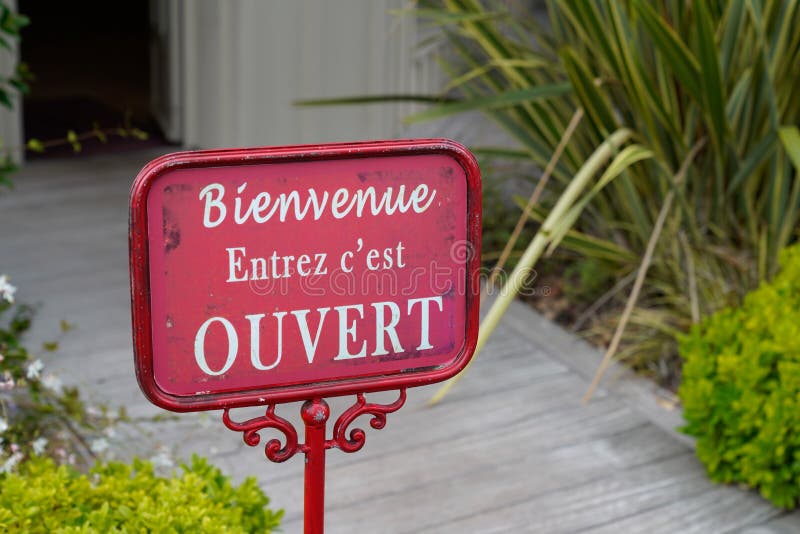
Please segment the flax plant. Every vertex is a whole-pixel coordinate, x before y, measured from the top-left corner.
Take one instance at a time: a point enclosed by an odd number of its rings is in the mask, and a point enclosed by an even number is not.
[[[800,67],[800,9],[797,1],[761,0],[706,1],[584,0],[548,1],[546,23],[513,2],[486,5],[475,0],[447,0],[427,3],[415,13],[439,27],[452,52],[441,62],[451,79],[447,96],[460,95],[460,100],[444,102],[408,118],[412,123],[479,108],[518,141],[519,149],[491,148],[480,150],[484,155],[530,161],[544,169],[578,108],[586,114],[554,165],[546,202],[531,211],[534,220],[555,222],[559,229],[554,236],[545,222],[529,248],[547,239],[546,253],[558,245],[609,264],[620,279],[641,273],[642,283],[632,302],[616,356],[663,375],[676,375],[675,334],[717,309],[738,303],[744,293],[775,273],[779,251],[796,238],[800,201],[800,182],[792,162],[800,144],[796,126],[800,115],[800,94],[794,87]],[[598,173],[576,191],[575,185],[597,148],[624,129],[634,144],[618,151],[635,150],[638,157],[612,175]],[[621,291],[593,322],[593,329],[608,339],[630,294]],[[647,266],[641,262],[657,224],[661,223]],[[539,256],[525,253],[520,268],[531,268]],[[481,339],[490,336],[494,321],[481,331]],[[569,210],[557,211],[569,195]],[[608,158],[608,170],[618,161]],[[507,304],[498,299],[500,312]]]

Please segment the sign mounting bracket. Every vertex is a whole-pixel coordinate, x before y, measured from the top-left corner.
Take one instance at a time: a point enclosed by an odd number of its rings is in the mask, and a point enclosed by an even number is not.
[[[298,433],[292,423],[275,414],[276,404],[268,405],[265,415],[238,422],[232,420],[228,407],[223,412],[223,424],[232,431],[243,432],[244,442],[250,446],[258,446],[260,441],[259,431],[273,428],[284,435],[283,445],[279,439],[271,439],[265,445],[265,455],[271,462],[283,462],[299,453],[305,453],[304,534],[322,534],[324,527],[325,479],[325,454],[327,449],[337,448],[347,453],[358,452],[365,445],[366,433],[360,428],[347,429],[361,415],[371,415],[370,426],[378,430],[385,427],[388,414],[399,410],[406,402],[406,388],[401,388],[397,400],[389,404],[368,403],[363,392],[357,395],[356,402],[341,414],[335,422],[331,439],[326,439],[327,423],[330,417],[330,407],[324,399],[316,397],[303,403],[300,411],[305,429],[305,442],[300,444]]]

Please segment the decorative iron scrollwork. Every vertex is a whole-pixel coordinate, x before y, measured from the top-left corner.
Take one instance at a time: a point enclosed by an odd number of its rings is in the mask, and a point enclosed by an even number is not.
[[[266,457],[272,462],[284,462],[299,452],[306,454],[309,452],[308,444],[299,444],[298,432],[289,421],[275,414],[276,405],[269,405],[264,416],[260,416],[241,422],[233,421],[230,416],[230,410],[226,408],[223,413],[223,422],[229,429],[243,433],[244,442],[250,446],[257,446],[261,440],[259,432],[265,429],[275,429],[285,436],[285,445],[278,439],[270,439],[265,446]],[[378,430],[385,427],[388,414],[399,410],[406,402],[406,389],[402,388],[396,401],[386,405],[367,402],[364,393],[358,394],[355,403],[341,414],[334,425],[332,439],[324,440],[324,449],[337,448],[348,453],[356,452],[364,446],[367,434],[360,428],[351,429],[348,435],[348,427],[361,415],[371,415],[370,426]],[[322,405],[327,410],[327,403],[319,398],[313,403],[304,405],[304,419],[307,429],[312,424],[320,425],[319,421],[310,418],[316,413],[323,414],[318,410],[311,409]],[[321,423],[324,438],[324,427],[327,420],[327,411]]]
[[[244,441],[248,446],[257,446],[260,441],[259,431],[269,428],[277,430],[285,436],[285,444],[281,446],[281,440],[272,438],[265,445],[265,455],[272,462],[284,462],[301,450],[298,440],[297,431],[289,421],[275,414],[275,405],[269,405],[265,415],[253,418],[240,423],[234,421],[230,418],[229,409],[225,409],[223,413],[223,422],[231,430],[242,432]]]
[[[351,453],[359,450],[365,445],[366,433],[360,428],[354,428],[347,435],[347,429],[352,422],[362,415],[372,415],[370,422],[371,427],[378,430],[385,427],[387,414],[397,411],[404,405],[406,398],[406,391],[403,387],[399,392],[399,398],[391,404],[385,405],[373,403],[367,403],[364,393],[357,394],[357,402],[340,415],[333,428],[333,438],[326,443],[327,448],[337,447],[344,452]]]

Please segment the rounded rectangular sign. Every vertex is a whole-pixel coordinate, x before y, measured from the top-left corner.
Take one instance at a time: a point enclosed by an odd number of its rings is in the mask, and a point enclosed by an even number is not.
[[[176,412],[291,401],[420,385],[448,379],[464,367],[474,352],[478,322],[478,273],[480,242],[480,175],[475,159],[463,146],[449,140],[435,139],[187,152],[163,156],[146,165],[132,186],[130,209],[130,257],[135,359],[138,382],[149,400]]]

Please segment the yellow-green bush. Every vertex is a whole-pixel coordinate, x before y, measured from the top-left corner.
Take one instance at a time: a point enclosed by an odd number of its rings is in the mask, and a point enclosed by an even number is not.
[[[795,508],[800,502],[800,245],[784,250],[781,260],[782,269],[772,282],[763,284],[745,298],[741,307],[723,310],[696,327],[680,341],[680,352],[685,361],[680,396],[684,404],[685,432],[697,437],[697,454],[714,481],[744,483],[759,490],[764,497],[783,508]]]
[[[184,532],[188,533],[215,532],[268,532],[277,526],[284,512],[268,509],[269,500],[251,477],[236,487],[215,467],[208,464],[205,459],[194,456],[190,465],[182,465],[182,471],[169,478],[157,476],[150,463],[136,460],[131,464],[110,463],[98,465],[87,476],[66,465],[58,466],[48,457],[35,457],[21,465],[18,473],[7,474],[0,478],[0,532],[76,533],[81,532]]]

